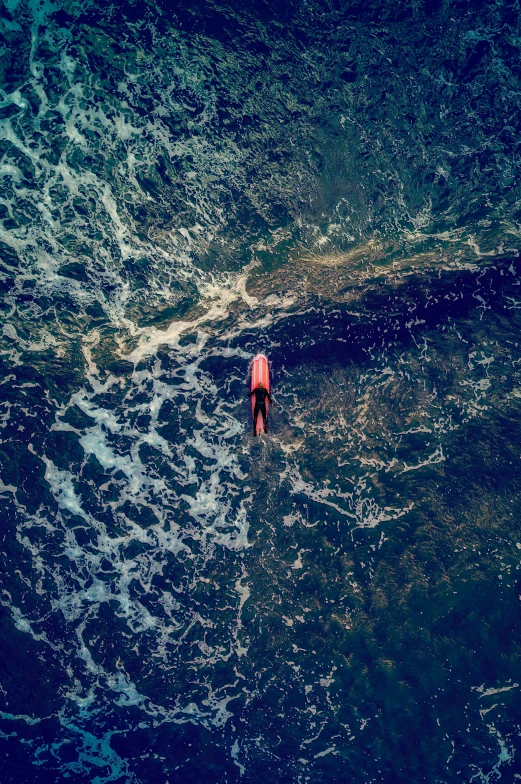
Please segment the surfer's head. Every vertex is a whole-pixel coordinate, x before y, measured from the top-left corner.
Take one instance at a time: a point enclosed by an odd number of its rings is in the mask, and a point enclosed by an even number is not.
[[[263,382],[261,381],[259,381],[258,386],[259,389],[263,389],[264,387]]]

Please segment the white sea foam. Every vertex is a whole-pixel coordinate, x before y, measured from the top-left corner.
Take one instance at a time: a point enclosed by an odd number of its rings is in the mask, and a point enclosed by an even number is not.
[[[259,596],[254,571],[244,565],[256,499],[251,474],[258,469],[267,484],[278,471],[281,485],[270,484],[270,499],[285,505],[280,524],[287,537],[319,533],[331,513],[347,531],[396,521],[412,509],[409,501],[377,497],[381,477],[426,469],[447,460],[441,439],[465,417],[478,416],[496,389],[490,350],[469,364],[457,400],[440,400],[428,377],[415,367],[409,374],[425,386],[426,400],[418,426],[408,426],[406,413],[387,450],[370,444],[374,401],[405,377],[408,357],[378,359],[355,379],[360,393],[352,418],[342,411],[327,423],[302,412],[302,401],[284,393],[285,381],[278,379],[280,427],[276,437],[253,447],[244,434],[249,412],[243,383],[253,351],[253,333],[268,345],[270,332],[287,319],[313,313],[299,290],[253,296],[246,284],[258,262],[240,265],[225,240],[228,217],[219,188],[244,168],[247,156],[231,138],[212,143],[210,135],[174,136],[164,119],[179,111],[178,89],[193,91],[204,104],[197,123],[202,127],[216,116],[215,97],[204,86],[198,54],[190,56],[180,41],[169,41],[176,64],[163,83],[155,110],[142,117],[130,109],[149,75],[146,56],[128,64],[113,90],[91,73],[81,51],[55,30],[45,38],[48,63],[37,47],[54,5],[30,0],[30,81],[1,100],[20,115],[0,121],[2,205],[11,220],[0,227],[0,239],[10,253],[0,263],[13,282],[3,329],[3,356],[17,368],[29,352],[43,363],[70,358],[70,386],[60,390],[51,432],[63,446],[54,453],[44,438],[30,447],[45,474],[39,508],[30,512],[22,505],[23,489],[0,482],[2,500],[13,504],[18,518],[17,541],[32,565],[26,578],[27,608],[7,596],[3,599],[17,630],[57,652],[70,680],[59,716],[64,734],[59,743],[79,740],[79,759],[63,765],[62,774],[107,767],[105,781],[132,780],[128,767],[112,749],[105,725],[116,712],[130,724],[137,712],[143,729],[169,722],[201,724],[213,733],[232,723],[232,700],[252,701],[263,672],[255,672],[249,656],[248,609],[279,601],[279,594]],[[299,714],[311,760],[334,754],[337,747],[319,736],[340,707],[330,701],[331,672],[309,674],[293,663],[294,684],[306,701]],[[481,256],[482,239],[463,230],[429,234],[432,204],[412,210],[399,201],[400,216],[410,219],[415,231],[401,233],[407,242],[439,241],[454,247],[455,266],[477,270],[462,250]],[[329,248],[334,241],[355,242],[351,218],[341,217],[342,199],[327,227],[308,226],[312,244]],[[178,171],[175,193],[183,215],[176,214],[165,182],[147,190],[146,180],[162,157]],[[315,477],[302,467],[317,438],[333,450],[331,475]],[[195,260],[211,246],[228,252],[235,271],[207,273]],[[420,433],[427,436],[414,461],[397,460],[394,451],[402,438]],[[248,739],[242,734],[228,752],[243,776],[247,769]],[[291,233],[278,228],[257,243],[257,251],[275,250]],[[287,579],[298,580],[305,572],[307,548],[298,548]],[[305,627],[309,607],[296,614],[281,615],[287,631]],[[109,356],[133,362],[133,373],[105,372]],[[187,684],[173,707],[160,681]],[[196,292],[184,317],[170,315],[187,291]],[[419,337],[419,365],[431,362],[431,346]],[[224,662],[235,674],[230,683],[220,680]],[[2,714],[7,720],[37,723],[26,715]],[[229,363],[225,379],[207,368]],[[13,403],[7,404],[1,422],[11,424]],[[49,118],[59,119],[61,131],[47,131]],[[116,636],[117,656],[102,649]],[[509,761],[508,750],[500,740],[500,762]],[[425,323],[415,316],[406,327],[412,331]],[[324,513],[309,518],[308,501]],[[19,0],[5,0],[8,11],[17,11]],[[507,307],[517,309],[519,301],[508,297]],[[213,686],[214,668],[218,672],[219,688]],[[34,301],[20,305],[27,292]],[[518,227],[504,229],[518,237]]]

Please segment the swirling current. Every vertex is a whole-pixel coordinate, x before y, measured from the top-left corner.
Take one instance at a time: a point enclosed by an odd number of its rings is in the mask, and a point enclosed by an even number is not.
[[[2,316],[0,394],[0,780],[7,783],[270,784],[513,782],[521,778],[521,295],[521,13],[517,0],[193,0],[189,3],[163,0],[3,0],[0,20],[0,276]],[[253,439],[247,397],[250,361],[258,351],[270,358],[274,402],[268,436]]]

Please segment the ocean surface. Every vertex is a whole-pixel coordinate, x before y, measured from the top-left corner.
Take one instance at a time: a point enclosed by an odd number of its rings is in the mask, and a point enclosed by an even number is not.
[[[3,0],[0,16],[0,519],[0,782],[23,784],[417,784],[515,784],[521,777],[521,15],[518,0],[481,2],[438,0],[126,0]],[[259,351],[270,359],[274,402],[268,436],[253,439],[247,395],[251,359]]]

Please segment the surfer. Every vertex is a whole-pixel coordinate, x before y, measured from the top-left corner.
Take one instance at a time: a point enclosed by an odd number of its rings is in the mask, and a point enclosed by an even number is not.
[[[262,381],[259,381],[256,388],[247,394],[249,398],[255,395],[255,405],[253,413],[253,435],[256,436],[256,427],[257,417],[260,412],[263,420],[264,432],[267,433],[268,431],[266,420],[267,415],[266,406],[266,398],[273,406],[273,401],[268,391],[265,387]]]

